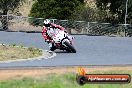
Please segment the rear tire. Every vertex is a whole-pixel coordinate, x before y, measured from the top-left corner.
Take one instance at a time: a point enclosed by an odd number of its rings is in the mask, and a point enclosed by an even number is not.
[[[76,50],[75,49],[72,45],[67,42],[63,43],[67,46],[67,51],[72,53],[76,53]]]

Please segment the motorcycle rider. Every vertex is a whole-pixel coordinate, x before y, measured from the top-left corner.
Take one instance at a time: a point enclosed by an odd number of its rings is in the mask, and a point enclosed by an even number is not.
[[[42,29],[42,35],[45,40],[45,43],[46,41],[49,45],[51,51],[54,51],[56,48],[54,44],[54,42],[51,37],[50,38],[49,31],[51,34],[51,31],[54,32],[53,30],[58,30],[56,29],[64,30],[66,29],[62,27],[62,26],[51,23],[49,19],[45,19],[47,20],[44,20],[43,24],[44,22],[44,25]]]

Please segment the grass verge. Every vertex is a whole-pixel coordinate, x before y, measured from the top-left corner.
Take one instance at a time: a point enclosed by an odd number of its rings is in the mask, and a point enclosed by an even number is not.
[[[76,83],[76,73],[75,73],[67,72],[69,73],[58,74],[52,73],[45,76],[37,77],[39,78],[31,77],[26,77],[20,78],[22,77],[15,79],[16,78],[5,80],[6,81],[1,81],[0,84],[0,88],[132,88],[132,83],[126,84],[86,84],[82,86],[81,86]],[[90,73],[99,74],[97,73],[103,74],[130,74],[132,77],[132,71],[128,70],[118,70],[118,68],[115,72],[115,70],[103,71],[95,71],[89,73],[92,74]]]
[[[42,56],[42,50],[37,49],[32,47],[26,48],[25,48],[21,45],[16,47],[16,45],[15,44],[9,45],[2,45],[4,44],[0,45],[0,61],[14,60],[23,59],[31,58],[40,56],[41,54]]]

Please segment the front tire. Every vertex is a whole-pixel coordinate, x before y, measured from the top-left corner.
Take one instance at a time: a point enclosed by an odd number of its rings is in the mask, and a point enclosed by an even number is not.
[[[74,45],[72,45],[66,41],[64,44],[67,46],[67,51],[72,53],[76,53],[76,51],[74,47],[72,46]]]

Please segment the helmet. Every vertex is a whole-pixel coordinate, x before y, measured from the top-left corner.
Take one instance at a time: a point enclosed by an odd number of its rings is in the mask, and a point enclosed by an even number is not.
[[[44,19],[44,23],[45,27],[50,27],[50,20],[46,19],[45,21]]]

